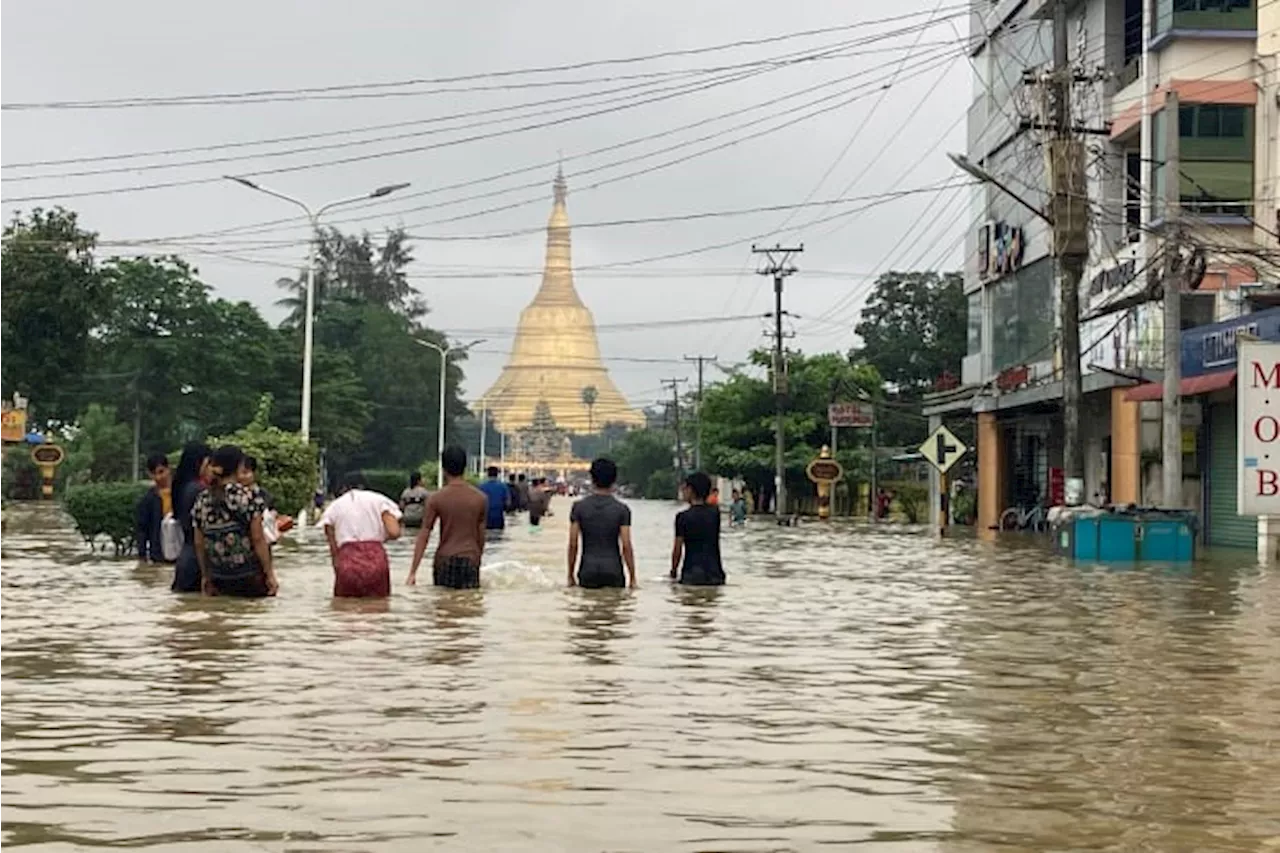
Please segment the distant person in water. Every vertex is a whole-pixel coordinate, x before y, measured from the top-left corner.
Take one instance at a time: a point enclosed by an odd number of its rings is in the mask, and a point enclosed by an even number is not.
[[[238,446],[225,445],[213,453],[210,465],[211,483],[197,498],[192,512],[195,536],[195,550],[201,573],[202,587],[206,594],[240,597],[261,597],[275,595],[278,589],[270,548],[263,527],[263,517],[266,507],[260,492],[240,484],[236,479],[244,455]]]
[[[511,473],[508,477],[507,489],[508,487],[508,497],[506,505],[506,510],[507,514],[515,514],[519,509],[519,495],[517,485],[516,475]]]
[[[429,496],[428,490],[422,486],[422,476],[420,472],[414,470],[409,476],[409,485],[401,494],[399,503],[403,516],[403,525],[411,527],[420,527],[425,513],[425,504]]]
[[[732,493],[732,501],[730,507],[730,518],[732,526],[741,526],[745,524],[747,513],[747,502],[745,497],[741,491],[735,489]]]
[[[438,520],[440,525],[440,539],[433,561],[433,581],[435,585],[459,589],[480,587],[480,567],[486,540],[486,519],[489,509],[489,501],[485,494],[467,482],[464,476],[467,460],[466,452],[458,446],[449,446],[441,453],[441,465],[445,474],[445,486],[432,494],[427,503],[422,527],[416,539],[412,563],[406,583],[414,586],[419,567],[427,548],[432,529]]]
[[[631,510],[612,494],[617,475],[617,465],[611,460],[599,457],[591,465],[592,494],[577,501],[571,510],[568,550],[568,584],[589,588],[637,586],[634,554],[631,537]],[[623,573],[624,561],[627,573]]]
[[[542,518],[549,514],[549,508],[551,500],[551,493],[547,487],[545,478],[537,478],[533,480],[528,499],[528,507],[530,524],[536,527],[540,525]]]
[[[136,509],[137,523],[136,537],[139,561],[152,563],[173,562],[178,555],[166,558],[163,545],[164,520],[173,513],[172,478],[168,460],[163,454],[149,456],[146,462],[147,470],[152,480],[152,485],[143,496]]]
[[[705,504],[712,507],[718,507],[719,503],[719,489],[713,487],[705,501]]]
[[[527,511],[529,507],[530,484],[525,474],[522,473],[517,476],[516,488],[517,506],[518,511]]]
[[[175,592],[199,592],[201,588],[201,575],[194,545],[195,541],[192,512],[198,496],[207,486],[210,461],[212,454],[210,448],[202,442],[191,442],[184,447],[172,480],[173,512],[183,534],[183,544],[175,564],[175,573],[171,589]]]
[[[390,595],[390,566],[383,542],[401,536],[401,511],[398,505],[380,493],[370,490],[364,476],[357,471],[346,475],[340,488],[339,495],[326,509],[321,519],[328,543],[334,574],[334,597],[386,597]]]
[[[703,472],[694,472],[687,477],[684,484],[689,507],[676,515],[675,532],[670,573],[673,580],[678,578],[681,584],[707,586],[724,584],[725,578],[720,556],[720,514],[718,509],[707,502],[712,491],[710,477]]]
[[[511,503],[511,493],[506,485],[501,481],[499,470],[496,466],[490,466],[486,472],[487,479],[481,484],[480,489],[486,497],[487,503],[485,524],[487,531],[502,531],[505,527],[505,515]]]

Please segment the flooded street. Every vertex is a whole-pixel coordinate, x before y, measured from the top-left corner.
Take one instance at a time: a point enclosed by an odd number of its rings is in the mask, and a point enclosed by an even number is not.
[[[1187,569],[1074,567],[1031,549],[835,525],[786,529],[761,522],[723,537],[729,587],[674,590],[665,582],[674,505],[633,502],[641,590],[587,592],[563,587],[568,499],[559,498],[545,530],[519,525],[488,553],[484,590],[458,593],[402,586],[411,543],[393,546],[394,597],[387,603],[333,602],[327,555],[320,540],[280,552],[280,598],[248,602],[171,595],[168,571],[90,555],[69,527],[49,531],[52,509],[10,506],[3,543],[3,832],[5,844],[52,852],[106,847],[161,851],[808,851],[1237,851],[1280,850],[1280,574],[1229,561]]]

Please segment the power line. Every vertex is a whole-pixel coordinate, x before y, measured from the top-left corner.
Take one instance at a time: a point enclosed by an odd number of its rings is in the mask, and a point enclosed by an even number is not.
[[[243,102],[247,99],[304,99],[310,96],[365,89],[403,87],[413,85],[437,85],[533,74],[548,74],[597,67],[621,65],[756,46],[905,20],[920,16],[919,11],[896,16],[700,47],[665,51],[628,57],[619,57],[570,63],[431,78],[414,78],[398,81],[284,89],[268,89],[169,96],[140,96],[110,99],[50,101],[42,102],[13,102],[0,104],[0,110],[34,110],[128,108],[142,106],[172,106],[204,103],[210,101],[230,101]],[[956,14],[963,14],[968,4],[957,4],[949,8]]]

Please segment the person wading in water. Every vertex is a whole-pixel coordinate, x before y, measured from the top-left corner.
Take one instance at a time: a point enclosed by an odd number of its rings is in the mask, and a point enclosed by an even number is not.
[[[415,586],[418,570],[427,548],[431,531],[438,519],[440,524],[440,540],[433,560],[433,581],[435,585],[459,589],[480,587],[480,567],[486,539],[486,518],[489,502],[484,493],[467,482],[464,477],[467,460],[466,452],[458,446],[449,446],[441,453],[441,464],[445,474],[445,485],[428,499],[421,529],[417,535],[411,567],[406,583]]]
[[[721,520],[718,508],[708,503],[708,499],[713,490],[709,476],[701,472],[694,472],[687,477],[684,485],[691,506],[676,515],[675,532],[670,573],[673,580],[678,577],[679,583],[689,585],[723,585],[725,581],[720,552],[720,532]]]
[[[426,502],[429,497],[429,491],[422,486],[422,476],[420,472],[414,471],[409,476],[409,485],[401,494],[399,503],[403,514],[402,522],[405,527],[421,527]]]
[[[195,551],[195,542],[192,512],[198,496],[206,488],[211,451],[205,443],[193,442],[185,446],[173,478],[172,495],[174,516],[182,529],[183,545],[176,562],[174,578],[171,588],[173,592],[199,592],[201,588],[201,574]]]
[[[244,455],[238,446],[224,445],[213,454],[210,465],[211,483],[197,498],[192,513],[195,538],[195,551],[201,574],[203,591],[207,594],[241,597],[262,597],[275,595],[278,589],[270,548],[263,529],[263,517],[266,507],[260,492],[240,484],[236,479]]]
[[[390,595],[390,569],[384,541],[398,538],[401,534],[401,509],[385,495],[369,490],[363,474],[355,472],[346,474],[338,496],[325,511],[320,522],[325,531],[334,571],[334,597],[386,597]]]
[[[634,555],[630,533],[631,515],[629,508],[611,493],[617,477],[617,464],[606,458],[598,458],[592,463],[590,472],[594,490],[592,494],[576,502],[571,509],[568,551],[568,584],[589,588],[637,586]],[[627,575],[622,574],[625,560]],[[581,542],[581,563],[578,558]]]

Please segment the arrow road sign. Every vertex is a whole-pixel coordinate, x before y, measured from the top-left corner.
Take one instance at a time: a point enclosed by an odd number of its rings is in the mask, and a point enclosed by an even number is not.
[[[967,447],[944,426],[940,426],[925,441],[918,450],[940,473],[944,474],[967,452]]]

